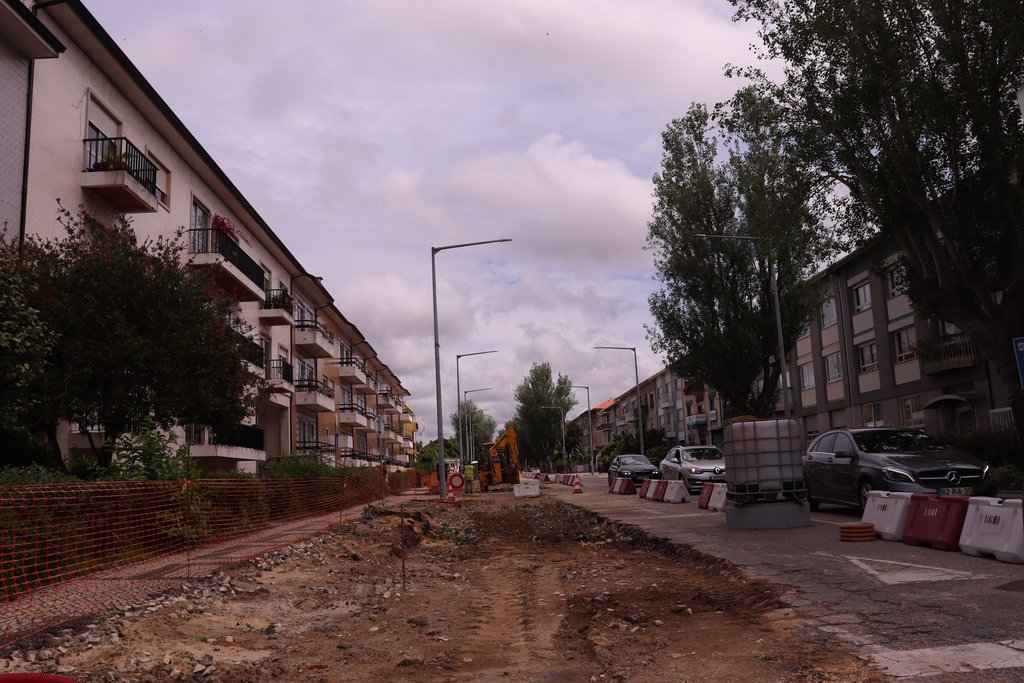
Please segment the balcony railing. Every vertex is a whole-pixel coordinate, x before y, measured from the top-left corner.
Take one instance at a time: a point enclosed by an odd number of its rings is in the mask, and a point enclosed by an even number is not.
[[[268,380],[281,380],[290,383],[293,381],[293,366],[285,360],[281,359],[270,360],[266,378]]]
[[[193,445],[216,445],[265,450],[265,436],[263,428],[258,426],[241,424],[230,428],[223,428],[215,429],[207,426],[192,424],[187,424],[185,428],[186,443]]]
[[[341,357],[340,360],[340,365],[345,366],[353,366],[357,368],[361,371],[365,372],[365,364],[363,360],[358,358],[352,357]]]
[[[365,417],[367,414],[366,408],[354,403],[340,403],[337,408],[338,412],[353,412]]]
[[[917,348],[918,355],[921,360],[921,369],[923,373],[932,374],[950,370],[973,367],[977,364],[977,355],[973,339],[962,333],[958,333],[920,342]]]
[[[261,266],[243,251],[240,246],[223,231],[210,228],[191,228],[189,232],[189,254],[206,254],[213,253],[220,254],[229,263],[233,265],[249,280],[263,289],[265,274]]]
[[[243,358],[251,364],[261,369],[265,369],[265,352],[263,346],[240,332],[235,332],[239,338],[243,346]]]
[[[323,335],[329,344],[333,344],[334,340],[333,334],[326,329],[323,324],[318,321],[310,319],[304,319],[297,321],[295,326],[297,331],[315,331]]]
[[[314,391],[333,399],[335,395],[333,387],[327,382],[323,380],[318,380],[314,378],[301,378],[294,383],[297,391]]]
[[[266,299],[260,303],[260,308],[265,310],[272,309],[281,309],[286,310],[289,314],[293,313],[294,305],[294,300],[286,289],[272,289],[266,291]]]
[[[116,171],[124,171],[138,182],[153,196],[157,198],[157,167],[145,154],[131,143],[127,138],[121,137],[111,138],[100,137],[96,138],[88,138],[83,141],[85,148],[85,172]]]

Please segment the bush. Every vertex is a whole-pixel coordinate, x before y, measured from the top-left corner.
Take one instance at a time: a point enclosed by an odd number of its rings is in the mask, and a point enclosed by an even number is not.
[[[315,478],[344,478],[364,468],[338,468],[328,465],[313,457],[301,455],[270,458],[264,465],[260,473],[263,477],[304,479]]]
[[[1000,492],[1011,491],[1020,491],[1024,490],[1024,470],[1013,465],[1002,465],[993,469],[993,476],[995,480],[997,488]]]
[[[1024,444],[1015,430],[1011,428],[1001,427],[983,427],[959,434],[946,435],[945,441],[966,453],[986,461],[991,467],[996,468],[1006,465],[1010,465],[1020,469],[1024,469]]]
[[[73,476],[65,474],[57,470],[45,467],[38,464],[34,464],[23,467],[8,467],[0,468],[0,484],[11,485],[23,485],[69,483],[77,483],[81,480]]]

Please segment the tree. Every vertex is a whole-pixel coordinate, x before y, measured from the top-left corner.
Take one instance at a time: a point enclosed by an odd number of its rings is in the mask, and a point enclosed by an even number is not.
[[[1024,8],[1015,0],[966,0],[954,4],[935,0],[882,0],[870,3],[823,0],[812,3],[778,3],[773,0],[733,0],[739,18],[760,22],[764,56],[787,62],[784,80],[776,85],[756,71],[748,72],[784,106],[780,117],[792,139],[822,175],[847,188],[852,201],[850,215],[876,228],[881,240],[900,249],[908,294],[916,307],[960,327],[995,364],[1010,394],[1017,431],[1024,436],[1024,394],[1017,376],[1011,339],[1024,335],[1024,129],[1015,95],[1024,82]]]
[[[420,454],[415,466],[418,473],[425,476],[437,473],[438,461],[438,440],[434,439],[420,449]],[[457,452],[457,444],[455,439],[449,438],[445,438],[445,453],[452,454]]]
[[[521,457],[527,456],[532,463],[542,458],[546,460],[549,471],[553,469],[553,453],[561,451],[562,437],[561,421],[577,402],[571,389],[572,381],[568,376],[559,374],[557,380],[553,380],[550,364],[546,363],[538,364],[534,363],[528,374],[517,387],[514,394],[517,404],[514,420],[517,431],[517,441]]]
[[[802,166],[792,146],[773,125],[777,111],[775,105],[750,89],[742,91],[714,118],[703,104],[693,104],[684,118],[674,120],[663,135],[664,151],[661,172],[654,177],[655,201],[646,247],[652,251],[662,288],[648,299],[655,325],[647,330],[655,352],[663,353],[675,374],[710,384],[744,413],[765,417],[774,409],[782,363],[779,357],[772,287],[773,277],[779,290],[785,347],[789,351],[817,304],[813,290],[802,284],[831,247],[830,235],[816,215],[827,208],[815,178]]]
[[[62,208],[61,219],[67,233],[61,240],[27,240],[17,266],[34,287],[29,304],[40,311],[41,321],[58,336],[46,359],[43,376],[33,389],[41,400],[29,416],[35,426],[48,436],[52,447],[57,450],[56,430],[60,419],[81,426],[103,425],[105,444],[92,444],[99,466],[110,466],[113,440],[147,419],[164,430],[187,422],[226,428],[236,425],[252,411],[258,379],[246,369],[244,350],[249,343],[236,321],[233,302],[202,271],[190,268],[181,257],[183,246],[180,230],[175,239],[139,240],[127,219],[117,218],[105,226],[83,211],[77,217]]]
[[[471,425],[466,435],[467,439],[472,436],[472,442],[469,446],[469,450],[462,459],[467,463],[478,459],[482,451],[482,444],[493,440],[496,427],[496,421],[484,412],[472,401],[462,401],[458,410],[452,412],[450,418],[455,440],[460,444],[464,442],[463,435],[460,430],[460,425]],[[460,411],[462,415],[462,421],[460,421]],[[458,452],[457,448],[452,453]]]

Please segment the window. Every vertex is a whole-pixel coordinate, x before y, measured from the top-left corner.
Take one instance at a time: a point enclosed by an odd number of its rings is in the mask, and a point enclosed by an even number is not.
[[[905,293],[905,285],[903,281],[903,275],[900,268],[896,267],[887,270],[884,277],[887,298],[891,299],[896,297]]]
[[[877,369],[877,346],[875,342],[870,342],[857,346],[861,373],[869,372]]]
[[[900,398],[901,414],[902,425],[910,427],[913,426],[923,426],[924,422],[924,416],[920,394],[916,394]]]
[[[854,312],[858,313],[871,308],[871,296],[869,283],[866,281],[855,286],[852,291]]]
[[[852,440],[844,433],[840,433],[836,435],[836,439],[833,446],[833,453],[837,453],[841,451],[845,451],[850,454],[854,454],[854,448]]]
[[[897,331],[893,334],[896,357],[896,362],[901,362],[915,358],[917,355],[917,342],[916,329],[913,327],[908,327]]]
[[[821,327],[827,327],[836,324],[837,320],[836,309],[836,303],[834,297],[831,297],[822,304],[820,309]]]
[[[881,403],[867,403],[862,406],[862,421],[864,427],[880,427],[884,426],[884,422],[882,418],[881,407]]]
[[[151,152],[146,155],[156,168],[155,190],[154,194],[160,203],[165,208],[169,208],[170,177],[170,173],[166,168]]]
[[[841,380],[843,376],[840,355],[838,352],[825,357],[825,361],[827,381],[830,382]]]
[[[197,200],[193,199],[191,214],[189,249],[190,253],[208,253],[210,248],[210,233],[209,229],[210,221],[210,211]]]
[[[815,382],[813,363],[807,363],[799,366],[799,370],[801,387],[803,390],[814,388]]]

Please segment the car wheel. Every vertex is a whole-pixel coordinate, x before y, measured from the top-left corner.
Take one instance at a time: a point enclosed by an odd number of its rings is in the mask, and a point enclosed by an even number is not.
[[[866,507],[869,495],[873,488],[869,479],[863,479],[858,485],[860,510],[863,511]]]

